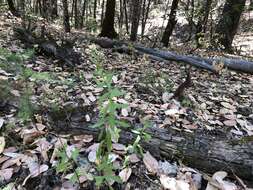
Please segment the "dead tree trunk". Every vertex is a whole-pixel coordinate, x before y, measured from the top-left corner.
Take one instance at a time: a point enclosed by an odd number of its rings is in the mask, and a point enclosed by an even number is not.
[[[232,174],[234,174],[247,181],[251,184],[253,184],[253,148],[252,150],[253,142],[253,137],[246,137],[239,140],[228,140],[224,137],[217,138],[211,137],[202,133],[194,133],[196,134],[174,131],[174,130],[151,127],[146,130],[152,137],[149,142],[141,142],[142,146],[148,151],[158,158],[169,159],[177,159],[190,166],[212,174],[217,171],[224,170]],[[66,113],[68,117],[63,116],[65,112],[49,114],[52,121],[53,130],[59,133],[76,134],[90,134],[97,137],[99,133],[97,129],[88,127],[91,123],[78,122],[76,116],[81,120],[80,115],[81,110],[77,110],[70,113]],[[121,132],[120,141],[121,143],[126,144],[133,143],[136,137],[134,133],[124,128]],[[85,108],[87,113],[89,110],[91,108]]]
[[[204,58],[196,56],[188,55],[183,55],[177,54],[174,52],[164,51],[151,48],[149,48],[139,45],[134,45],[135,50],[136,49],[138,53],[142,54],[146,54],[150,55],[150,58],[155,60],[162,61],[171,61],[182,62],[203,69],[213,72],[217,72],[216,67],[215,69],[215,64],[220,63],[222,64],[229,69],[242,72],[247,73],[253,74],[253,62],[245,60],[239,59],[232,59],[223,57],[217,58]],[[116,48],[117,51],[126,52],[130,52],[132,51],[128,48],[129,44],[123,42],[113,41],[109,39],[92,39],[93,42],[99,44],[101,47],[106,48]]]

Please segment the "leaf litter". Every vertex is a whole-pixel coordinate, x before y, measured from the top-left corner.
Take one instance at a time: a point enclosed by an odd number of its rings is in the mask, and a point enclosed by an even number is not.
[[[183,82],[185,66],[177,64],[151,63],[145,56],[133,59],[131,56],[117,53],[98,48],[106,56],[105,67],[117,73],[113,78],[113,82],[127,92],[123,99],[116,100],[122,103],[127,103],[130,107],[121,109],[120,117],[133,121],[148,118],[159,127],[164,128],[172,126],[191,133],[197,130],[210,130],[223,129],[234,137],[249,136],[253,134],[253,99],[252,76],[231,71],[225,71],[219,76],[196,70],[192,72],[194,86],[187,90],[185,99],[181,102],[171,99],[174,90]],[[58,150],[66,146],[67,155],[71,157],[71,151],[76,147],[83,151],[91,164],[96,162],[96,153],[98,145],[92,135],[69,136],[65,137],[51,134],[49,125],[42,114],[37,115],[37,123],[31,123],[25,126],[12,114],[14,110],[8,110],[8,112],[0,115],[0,127],[1,131],[8,123],[14,123],[16,127],[14,133],[19,139],[17,145],[22,146],[12,150],[11,143],[4,136],[0,137],[0,163],[1,167],[0,174],[1,184],[8,186],[27,187],[31,179],[45,177],[53,167],[58,158]],[[78,47],[87,61],[78,66],[79,71],[69,71],[57,66],[48,58],[41,56],[35,57],[33,62],[27,62],[27,65],[35,71],[46,71],[54,74],[55,82],[35,83],[37,93],[32,100],[45,109],[54,102],[60,105],[71,105],[92,106],[93,111],[97,112],[96,102],[103,89],[95,87],[92,81],[94,68],[90,61],[89,50],[92,46]],[[149,186],[157,190],[157,185],[165,189],[176,190],[194,190],[201,188],[202,173],[181,165],[172,164],[168,161],[161,162],[147,151],[141,160],[135,153],[129,156],[130,165],[124,167],[122,161],[126,153],[124,144],[113,144],[114,152],[111,156],[114,163],[119,163],[119,175],[126,186],[136,186],[135,178],[143,182],[138,186],[144,189]],[[223,189],[227,190],[240,189],[237,183],[226,179],[227,175],[224,171],[218,171],[211,177],[207,178],[208,184],[206,190]],[[64,176],[64,180],[60,181],[62,189],[76,189],[89,186],[91,178],[84,175],[79,178],[80,184],[73,184],[70,180],[75,173],[70,173]],[[13,80],[13,74],[0,69],[1,80]],[[12,179],[18,172],[25,176],[19,185],[11,183]],[[94,121],[92,114],[87,112],[85,116],[76,115],[76,118],[89,122]],[[19,98],[20,94],[19,89],[13,89],[10,94]],[[23,51],[21,44],[16,41],[16,49]],[[79,80],[76,76],[84,75],[84,80]],[[150,178],[155,179],[156,182],[150,182]],[[89,165],[84,162],[84,166]],[[55,182],[55,187],[59,184]]]

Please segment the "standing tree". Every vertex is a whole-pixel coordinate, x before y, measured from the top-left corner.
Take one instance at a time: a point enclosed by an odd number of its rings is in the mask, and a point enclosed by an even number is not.
[[[131,29],[130,40],[132,41],[136,41],[137,37],[138,28],[139,24],[141,9],[141,1],[139,0],[132,0],[131,6],[133,6],[132,9],[132,24]]]
[[[253,0],[250,0],[249,10],[253,10]]]
[[[129,35],[129,26],[128,23],[129,25],[128,20],[128,15],[127,6],[128,6],[127,2],[128,4],[127,0],[123,0],[124,13],[125,19],[125,23],[126,31]]]
[[[170,37],[172,34],[174,28],[177,22],[176,17],[177,10],[178,6],[179,0],[173,0],[170,13],[169,18],[167,25],[163,34],[162,40],[161,41],[165,47],[168,47]]]
[[[54,19],[58,17],[58,7],[57,0],[51,0],[51,11],[50,16],[51,14],[52,19]]]
[[[203,0],[203,1],[200,8],[198,20],[196,27],[196,39],[197,47],[201,46],[200,42],[199,41],[202,36],[203,38],[205,31],[206,33],[206,28],[207,24],[210,11],[211,10],[212,0]]]
[[[142,38],[143,38],[145,31],[145,29],[146,25],[150,10],[151,2],[151,0],[149,0],[147,1],[149,2],[145,2],[148,0],[144,0],[143,1],[142,13],[141,28],[141,34]],[[146,5],[147,3],[147,7]]]
[[[93,14],[93,18],[96,19],[97,9],[97,0],[94,0]]]
[[[7,0],[8,6],[11,13],[15,16],[20,17],[20,15],[18,11],[16,9],[14,5],[14,4],[13,0]]]
[[[111,38],[112,39],[117,37],[118,35],[115,30],[114,28],[115,6],[116,3],[115,0],[107,0],[106,4],[106,8],[105,15],[102,25],[102,29],[100,34],[99,36]]]
[[[232,51],[232,44],[235,34],[236,34],[239,23],[240,17],[244,9],[246,0],[226,0],[226,2],[224,6],[222,14],[218,23],[216,27],[216,32],[215,30],[216,35],[214,40],[213,41],[213,45],[217,47],[218,46],[222,45],[225,50],[228,51]]]
[[[70,32],[70,25],[69,18],[68,5],[68,1],[66,0],[62,0],[63,8],[63,21],[65,32]]]

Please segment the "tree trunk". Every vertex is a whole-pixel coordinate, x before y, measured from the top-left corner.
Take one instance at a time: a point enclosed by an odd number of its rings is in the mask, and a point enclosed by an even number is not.
[[[25,4],[25,0],[19,0],[18,3],[18,10],[19,12],[22,16],[25,15],[25,7],[26,9]]]
[[[212,0],[204,0],[199,14],[200,14],[196,28],[196,39],[197,47],[200,47],[201,45],[199,41],[200,38],[203,37],[204,37],[204,33],[206,32],[206,27],[208,20],[209,15],[211,8]]]
[[[101,26],[103,24],[104,16],[104,8],[105,0],[102,0],[101,10],[102,8],[101,13]]]
[[[145,31],[146,23],[148,18],[151,4],[151,0],[147,0],[148,1],[147,8],[146,5],[146,0],[145,0],[144,0],[143,4],[142,15],[142,21],[141,25],[142,23],[141,31],[141,35],[143,38]]]
[[[68,1],[66,0],[62,0],[63,6],[63,20],[64,28],[65,32],[70,32],[70,25],[69,18],[68,5]]]
[[[14,4],[13,0],[7,0],[7,1],[9,8],[10,11],[14,16],[19,17],[21,16],[16,9],[14,5]]]
[[[94,0],[94,4],[93,13],[93,17],[96,21],[96,17],[97,7],[97,0]]]
[[[50,12],[52,19],[54,19],[58,17],[58,5],[57,0],[51,0],[51,14]]]
[[[125,23],[127,34],[129,34],[129,30],[128,19],[127,4],[127,1],[125,0],[123,0],[124,11],[125,15]]]
[[[165,30],[163,34],[162,40],[161,41],[165,47],[168,47],[170,37],[172,34],[174,28],[177,22],[176,17],[177,10],[178,6],[179,0],[173,0],[171,8],[171,11],[169,17],[168,23]]]
[[[79,20],[78,9],[77,0],[75,0],[73,1],[74,5],[73,3],[74,13],[74,21],[75,29],[78,29],[79,27]]]
[[[133,6],[132,9],[133,13],[132,11],[132,24],[131,29],[130,40],[132,41],[136,41],[137,37],[137,35],[139,24],[141,9],[141,0],[132,0],[132,2],[131,6]]]
[[[102,28],[101,32],[99,36],[103,37],[107,37],[112,39],[117,37],[118,35],[115,30],[114,28],[115,12],[115,8],[116,4],[115,0],[107,0],[106,6],[105,17],[102,24]]]
[[[123,5],[123,1],[121,0],[119,2],[120,11],[119,18],[119,28],[121,31],[123,24],[124,14]]]
[[[240,19],[240,17],[244,9],[246,0],[226,0],[226,2],[224,6],[222,14],[218,23],[216,27],[216,29],[215,33],[217,34],[215,39],[213,41],[213,45],[217,47],[221,45],[224,50],[232,52],[232,44],[235,34],[236,34]]]
[[[253,0],[250,0],[249,10],[253,10]]]
[[[84,0],[82,8],[81,20],[80,27],[83,28],[84,24],[86,9],[86,4],[87,0]]]

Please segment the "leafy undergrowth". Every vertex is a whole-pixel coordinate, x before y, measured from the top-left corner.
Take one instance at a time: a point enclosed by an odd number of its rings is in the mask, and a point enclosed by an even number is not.
[[[65,130],[61,126],[79,127],[80,121],[86,125],[91,125],[98,122],[101,111],[99,100],[104,92],[104,86],[98,86],[96,82],[96,61],[103,62],[103,69],[112,74],[110,78],[111,84],[125,92],[119,96],[113,95],[108,97],[110,101],[119,104],[129,105],[116,108],[111,116],[116,116],[117,120],[126,122],[133,126],[145,121],[149,121],[153,127],[170,128],[191,133],[198,131],[217,136],[222,135],[232,139],[253,135],[253,80],[252,76],[231,71],[223,70],[219,76],[192,68],[191,74],[193,85],[185,93],[184,99],[180,101],[171,98],[173,93],[186,77],[185,71],[189,68],[177,63],[166,64],[151,61],[145,56],[126,55],[102,49],[88,42],[77,41],[76,47],[82,54],[85,61],[71,69],[63,65],[58,64],[50,58],[36,55],[33,50],[24,49],[20,42],[12,38],[11,31],[12,20],[2,16],[0,26],[1,45],[0,50],[0,126],[1,130],[0,145],[0,179],[0,188],[5,189],[52,189],[96,189],[101,171],[98,167],[97,152],[99,145],[96,138],[91,135],[60,135],[54,132],[56,127],[61,131]],[[216,189],[208,179],[205,174],[179,163],[173,163],[167,160],[159,161],[139,146],[139,138],[134,145],[125,145],[114,142],[108,147],[111,166],[105,171],[114,171],[109,175],[121,177],[107,179],[107,186],[100,188],[106,190],[108,186],[116,189],[158,189],[162,188],[173,189]],[[216,185],[224,189],[239,189],[242,183],[225,179],[226,173],[218,172],[212,177],[219,180]],[[134,131],[138,134],[147,135],[144,131]],[[124,183],[115,183],[120,180]],[[116,128],[111,128],[116,132]]]

